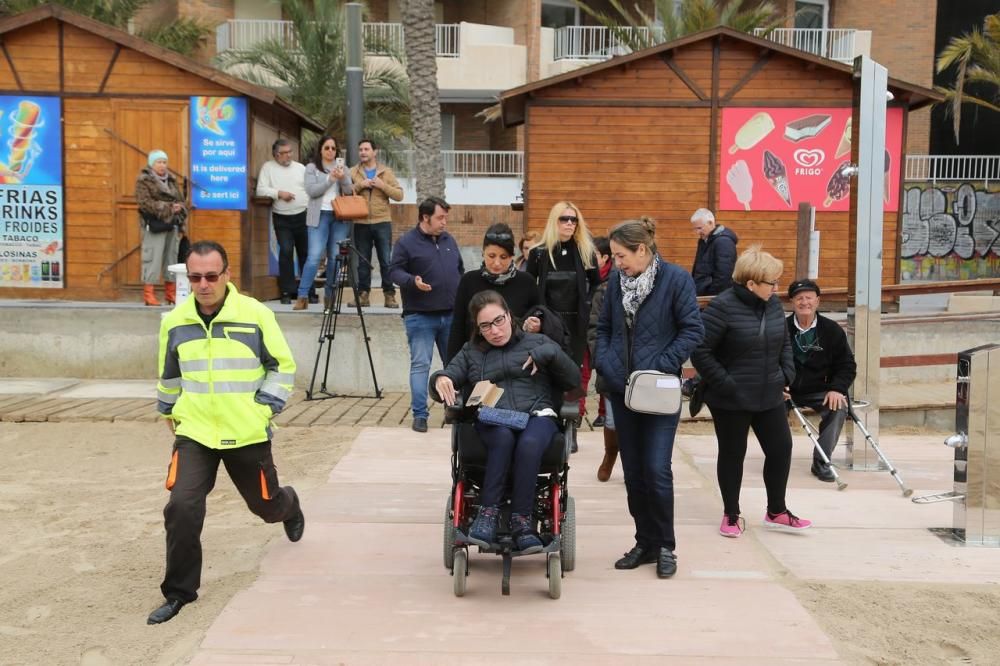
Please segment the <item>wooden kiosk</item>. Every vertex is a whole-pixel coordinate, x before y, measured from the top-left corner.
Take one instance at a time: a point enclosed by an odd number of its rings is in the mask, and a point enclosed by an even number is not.
[[[795,275],[798,205],[809,202],[816,207],[816,229],[821,232],[819,274],[824,288],[848,286],[849,179],[842,177],[843,165],[851,161],[851,120],[855,85],[852,67],[726,28],[720,27],[507,91],[501,97],[502,120],[507,127],[525,124],[525,228],[541,230],[554,203],[566,199],[578,205],[595,237],[622,220],[647,215],[657,219],[658,247],[664,258],[687,268],[692,264],[697,240],[688,221],[700,206],[714,210],[717,220],[738,233],[741,249],[757,242],[784,261],[786,278]],[[884,282],[897,282],[902,205],[900,199],[905,154],[906,114],[939,99],[933,91],[890,78],[889,88],[893,95],[887,119],[895,123],[887,137]]]
[[[34,188],[25,184],[46,167],[44,151],[30,144],[45,140],[51,181],[45,183],[48,208],[0,207],[0,299],[138,300],[140,288],[140,233],[134,196],[134,182],[150,150],[161,149],[169,154],[169,166],[184,185],[190,202],[203,174],[191,174],[191,105],[194,98],[234,99],[245,112],[246,136],[233,137],[243,155],[242,168],[231,169],[246,184],[243,210],[193,208],[187,231],[192,240],[213,239],[223,243],[229,251],[233,278],[243,291],[264,299],[277,296],[277,286],[268,269],[269,219],[267,207],[254,202],[253,185],[260,167],[270,156],[270,145],[279,135],[298,145],[302,127],[321,132],[322,127],[269,90],[228,75],[106,25],[52,4],[0,20],[0,163],[0,190],[4,190],[4,204],[23,203]],[[57,239],[33,249],[29,248],[33,230],[52,231],[59,222]],[[31,254],[61,252],[60,261],[33,262]],[[43,123],[38,120],[39,110],[55,110]],[[37,212],[45,221],[24,219]]]

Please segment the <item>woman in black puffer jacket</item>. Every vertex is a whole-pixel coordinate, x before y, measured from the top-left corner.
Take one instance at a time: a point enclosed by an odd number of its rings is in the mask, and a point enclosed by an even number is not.
[[[704,340],[692,355],[692,362],[706,384],[705,399],[711,410],[719,447],[717,474],[724,505],[720,535],[733,538],[739,537],[744,529],[740,516],[739,500],[748,433],[752,427],[765,455],[763,474],[768,504],[763,524],[768,527],[797,531],[810,527],[811,522],[797,517],[786,508],[785,495],[791,459],[792,443],[785,406],[786,392],[795,375],[794,362],[781,302],[776,294],[783,266],[781,261],[754,245],[738,257],[733,276],[735,286],[715,297],[702,314],[705,330]]]
[[[469,321],[474,322],[472,338],[445,367],[430,378],[430,394],[433,399],[451,405],[456,403],[458,390],[462,390],[464,403],[477,381],[488,380],[505,391],[495,407],[530,413],[527,428],[518,432],[508,427],[476,422],[476,429],[487,451],[487,461],[478,514],[469,531],[470,539],[489,545],[494,542],[500,514],[500,506],[509,470],[513,464],[510,527],[517,548],[524,553],[541,550],[542,542],[534,531],[532,512],[537,477],[543,455],[557,429],[553,390],[564,391],[580,386],[579,367],[556,343],[542,334],[526,333],[514,324],[507,304],[497,291],[487,290],[474,295],[469,304]]]

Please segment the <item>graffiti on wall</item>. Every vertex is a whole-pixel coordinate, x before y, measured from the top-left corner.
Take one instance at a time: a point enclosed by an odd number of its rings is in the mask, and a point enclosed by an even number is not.
[[[901,245],[901,277],[905,280],[955,280],[985,277],[1000,277],[1000,192],[990,191],[982,183],[928,184],[905,189]]]

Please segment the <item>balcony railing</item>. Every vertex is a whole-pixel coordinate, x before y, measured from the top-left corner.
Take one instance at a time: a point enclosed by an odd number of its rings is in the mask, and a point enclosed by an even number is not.
[[[555,30],[553,49],[553,60],[572,59],[602,61],[618,55],[622,55],[632,52],[627,42],[622,40],[621,36],[630,36],[634,33],[638,36],[654,42],[663,41],[664,32],[660,29],[623,27],[623,35],[602,26],[566,26]]]
[[[766,30],[757,28],[754,32],[755,36],[766,38],[780,44],[801,50],[819,56],[846,63],[851,63],[858,51],[860,33],[869,32],[852,29],[835,28],[825,29],[788,28],[774,29],[765,34]]]
[[[219,25],[216,30],[217,36],[217,52],[221,53],[228,50],[246,50],[265,40],[278,40],[286,49],[297,50],[298,46],[291,21],[270,20],[231,19]],[[398,23],[364,23],[363,28],[363,37],[367,55],[387,55],[391,53],[402,54],[404,49],[403,26]],[[459,24],[436,24],[436,56],[458,58],[460,54]]]
[[[441,153],[446,177],[523,177],[523,151],[488,151],[446,150]],[[392,158],[399,167],[400,175],[408,177],[416,172],[414,150],[397,151]]]
[[[991,181],[1000,181],[1000,156],[911,155],[906,158],[904,180],[928,182],[945,181],[955,182],[966,181],[982,181],[988,184]]]

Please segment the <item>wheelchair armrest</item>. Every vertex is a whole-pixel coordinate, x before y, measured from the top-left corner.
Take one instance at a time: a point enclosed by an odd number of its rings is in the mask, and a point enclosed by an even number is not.
[[[446,405],[444,410],[445,414],[445,424],[454,424],[468,419],[463,419],[465,412],[464,406],[456,404],[449,406]]]
[[[578,420],[580,416],[579,407],[578,403],[574,401],[564,401],[560,408],[559,417],[561,420],[574,422]]]

